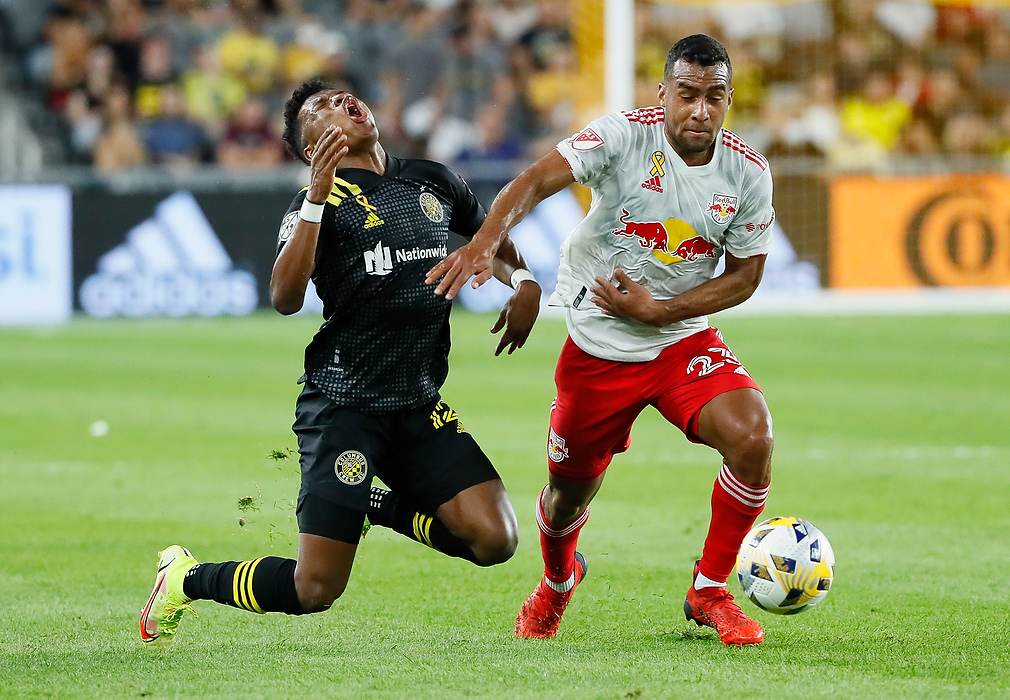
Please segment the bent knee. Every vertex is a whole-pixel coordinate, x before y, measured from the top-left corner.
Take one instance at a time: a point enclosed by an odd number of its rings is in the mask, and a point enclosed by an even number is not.
[[[515,553],[518,543],[517,533],[513,530],[496,533],[496,536],[474,544],[472,548],[479,565],[484,566],[491,566],[508,561]]]
[[[324,611],[330,608],[335,601],[341,596],[346,587],[346,582],[337,582],[321,580],[300,580],[296,577],[296,586],[299,602],[306,613],[315,613]]]

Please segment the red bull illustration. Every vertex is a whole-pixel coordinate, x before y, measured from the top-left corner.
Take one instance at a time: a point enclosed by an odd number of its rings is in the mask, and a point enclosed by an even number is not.
[[[631,215],[625,208],[620,219],[625,228],[613,230],[613,233],[620,236],[626,236],[632,238],[638,238],[641,247],[667,252],[668,234],[662,223],[656,222],[636,222],[628,221],[626,217]]]
[[[682,262],[694,262],[703,258],[717,258],[722,253],[717,245],[702,238],[688,222],[672,218],[662,222],[637,222],[629,220],[630,212],[624,209],[620,218],[623,227],[612,231],[613,235],[636,238],[642,248],[651,249],[656,258],[667,264]],[[671,247],[671,240],[675,242]]]

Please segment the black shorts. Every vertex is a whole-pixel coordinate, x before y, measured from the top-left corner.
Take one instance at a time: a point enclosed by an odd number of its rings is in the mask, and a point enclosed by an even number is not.
[[[433,515],[440,506],[471,486],[500,478],[490,461],[463,426],[455,412],[443,401],[437,398],[425,406],[385,414],[371,415],[337,405],[311,382],[306,382],[296,404],[296,418],[293,428],[298,440],[302,478],[297,511],[300,532],[320,535],[356,544],[368,505],[372,480],[376,477],[423,513]]]

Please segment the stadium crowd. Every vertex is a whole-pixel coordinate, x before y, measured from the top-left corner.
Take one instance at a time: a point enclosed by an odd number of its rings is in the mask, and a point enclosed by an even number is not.
[[[600,90],[593,78],[581,74],[574,36],[580,10],[570,0],[49,0],[30,4],[0,0],[0,12],[10,27],[36,23],[38,31],[15,47],[21,85],[59,119],[65,163],[91,163],[104,172],[151,164],[183,168],[205,163],[242,169],[274,166],[288,160],[279,138],[280,107],[293,88],[310,76],[322,77],[363,97],[375,113],[385,143],[393,152],[451,162],[520,162],[568,134],[588,117],[575,111],[576,92]],[[871,169],[897,156],[976,156],[1006,158],[1010,152],[1010,10],[911,0],[805,0],[785,3],[637,3],[638,105],[654,104],[662,57],[674,39],[698,30],[724,39],[734,60],[735,103],[728,126],[769,156],[802,155],[820,157],[839,169]]]

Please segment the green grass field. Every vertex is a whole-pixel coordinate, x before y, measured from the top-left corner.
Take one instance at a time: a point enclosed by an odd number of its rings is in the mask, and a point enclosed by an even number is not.
[[[245,319],[75,323],[55,330],[0,330],[0,697],[207,697],[810,698],[1010,697],[1010,316],[830,318],[727,318],[719,321],[727,340],[762,385],[777,422],[773,487],[766,513],[805,516],[826,531],[838,557],[834,589],[822,605],[800,616],[776,617],[742,603],[765,626],[767,641],[759,647],[728,650],[709,629],[684,622],[682,604],[693,561],[700,553],[719,458],[709,449],[690,444],[654,412],[644,413],[634,429],[632,450],[616,458],[580,542],[591,568],[554,640],[530,642],[512,638],[514,614],[543,571],[532,504],[546,477],[545,438],[554,364],[565,330],[557,319],[542,319],[526,348],[511,357],[493,358],[492,317],[456,314],[451,376],[443,394],[502,472],[520,520],[521,543],[513,560],[486,570],[441,556],[384,530],[374,529],[363,543],[347,593],[326,613],[303,617],[258,616],[202,601],[169,648],[143,648],[137,632],[138,614],[151,589],[158,549],[177,541],[209,561],[295,554],[297,462],[269,460],[268,453],[297,446],[290,428],[303,348],[317,325],[313,319],[259,315]],[[107,436],[88,434],[96,420],[109,423]]]

